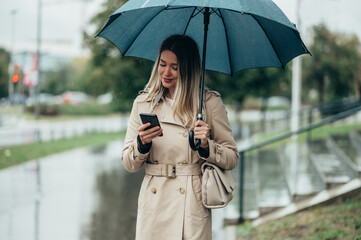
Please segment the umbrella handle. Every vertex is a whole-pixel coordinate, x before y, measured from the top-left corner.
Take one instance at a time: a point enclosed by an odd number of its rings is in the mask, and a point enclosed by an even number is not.
[[[201,140],[197,139],[195,144],[194,139],[194,131],[192,130],[190,130],[189,135],[189,144],[192,150],[196,151],[200,148]]]
[[[189,132],[189,142],[191,149],[195,151],[199,150],[201,144],[201,140],[199,139],[198,138],[195,142],[194,139],[194,132],[195,131],[191,130]],[[197,115],[197,120],[203,120],[203,116],[201,112]]]

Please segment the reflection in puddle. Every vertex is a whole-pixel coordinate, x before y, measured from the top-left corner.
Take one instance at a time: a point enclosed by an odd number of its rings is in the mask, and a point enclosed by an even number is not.
[[[114,240],[124,239],[125,240],[131,240],[135,239],[136,212],[137,210],[137,200],[142,177],[145,175],[143,171],[131,174],[126,172],[123,168],[118,168],[98,174],[96,179],[97,203],[97,207],[92,215],[90,224],[84,228],[83,234],[86,239],[97,240],[101,239]]]
[[[90,148],[90,152],[96,154],[104,154],[107,149],[107,145],[101,145],[97,146],[94,146]]]

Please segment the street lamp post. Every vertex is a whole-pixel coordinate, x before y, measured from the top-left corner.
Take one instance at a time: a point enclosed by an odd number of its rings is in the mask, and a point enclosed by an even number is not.
[[[38,0],[38,5],[37,28],[37,39],[36,56],[37,76],[37,83],[35,87],[35,118],[39,120],[40,112],[40,101],[39,96],[40,92],[41,76],[41,50],[41,31],[42,11],[42,0]]]
[[[299,115],[300,115],[301,95],[301,73],[302,63],[301,56],[297,56],[293,61],[292,66],[292,106],[291,127],[291,131],[294,132],[298,129],[300,124],[300,120]],[[296,25],[300,32],[301,32],[300,10],[300,4],[301,0],[296,0]],[[294,136],[297,137],[297,135]]]
[[[12,102],[14,91],[14,87],[12,81],[12,77],[14,70],[14,54],[15,36],[15,17],[17,13],[17,9],[13,9],[10,13],[12,16],[11,38],[10,49],[10,58],[8,70],[9,76],[9,80],[8,91],[10,103]]]
[[[299,129],[300,125],[300,117],[301,95],[301,77],[302,73],[301,70],[302,66],[301,57],[300,55],[293,60],[292,67],[292,100],[291,131],[295,132]],[[292,140],[290,144],[291,151],[292,153],[290,157],[290,172],[288,176],[288,179],[290,183],[290,189],[293,196],[297,191],[298,171],[298,167],[299,147],[297,141],[298,137],[297,133],[292,136]],[[300,0],[296,0],[296,25],[301,33],[300,8]]]

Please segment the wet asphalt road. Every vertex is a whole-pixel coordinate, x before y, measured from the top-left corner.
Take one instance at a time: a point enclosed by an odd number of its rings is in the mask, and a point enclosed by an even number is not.
[[[122,142],[118,141],[104,146],[78,149],[32,161],[25,164],[0,171],[0,240],[52,240],[105,239],[109,240],[134,239],[136,217],[137,197],[144,172],[140,172],[131,174],[125,171],[121,164],[120,157]]]

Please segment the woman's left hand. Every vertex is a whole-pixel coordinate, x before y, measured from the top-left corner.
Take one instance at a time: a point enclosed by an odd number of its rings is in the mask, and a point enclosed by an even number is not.
[[[208,142],[209,128],[208,124],[200,120],[199,120],[195,123],[194,134],[194,138],[197,139],[201,140],[201,144],[200,147],[204,149],[208,149]]]

